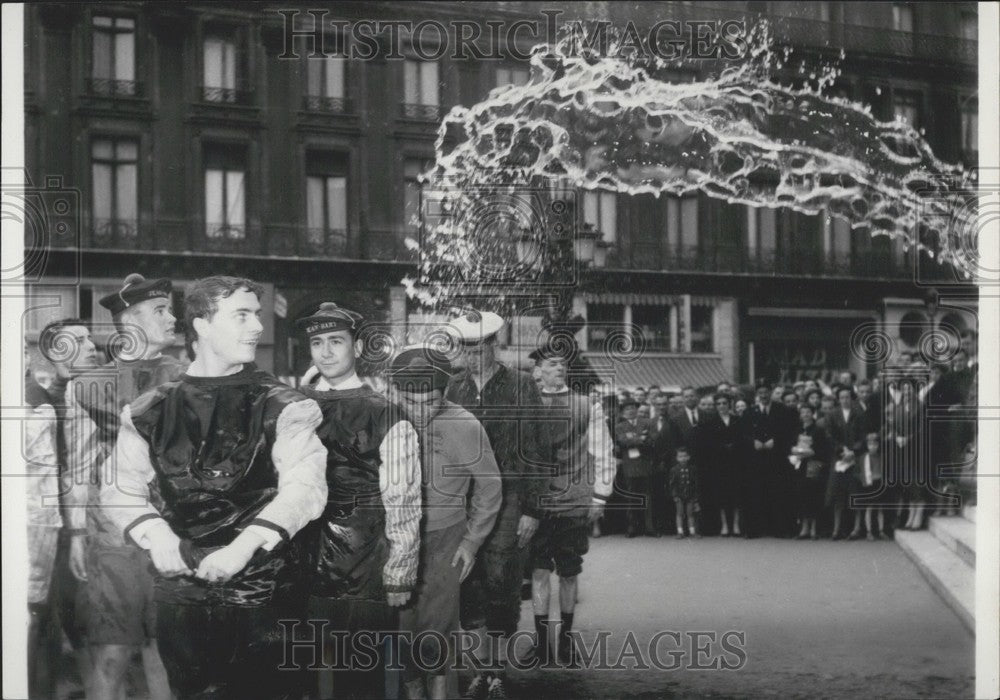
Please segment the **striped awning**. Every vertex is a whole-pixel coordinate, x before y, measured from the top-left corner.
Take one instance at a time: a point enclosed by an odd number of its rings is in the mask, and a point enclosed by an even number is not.
[[[683,294],[651,294],[624,292],[585,292],[580,295],[586,303],[609,304],[626,304],[640,306],[667,306],[682,303]],[[690,299],[693,306],[699,306],[714,307],[725,298],[697,295],[692,295]]]
[[[677,355],[639,358],[629,362],[595,355],[589,359],[601,375],[610,375],[613,369],[615,387],[628,389],[639,386],[646,387],[655,384],[668,391],[679,391],[682,387],[691,386],[696,388],[714,386],[724,381],[732,381],[725,370],[720,357],[715,355]]]

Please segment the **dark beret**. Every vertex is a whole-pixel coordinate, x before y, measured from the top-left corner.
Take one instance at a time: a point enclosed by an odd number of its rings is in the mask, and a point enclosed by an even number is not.
[[[100,299],[99,304],[109,310],[114,317],[135,304],[151,299],[162,298],[170,298],[172,290],[172,284],[170,280],[164,278],[152,280],[147,280],[140,274],[134,273],[126,277],[120,289]]]

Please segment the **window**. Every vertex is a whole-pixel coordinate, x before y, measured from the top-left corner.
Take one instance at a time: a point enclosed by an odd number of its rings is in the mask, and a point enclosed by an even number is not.
[[[963,102],[961,110],[961,128],[962,150],[968,156],[975,156],[978,152],[978,101],[974,98],[969,98]]]
[[[776,248],[777,236],[777,223],[776,210],[768,207],[755,208],[747,206],[747,254],[750,259],[768,258],[773,255]]]
[[[422,219],[422,198],[424,186],[420,181],[420,175],[428,170],[430,166],[430,160],[419,158],[406,158],[404,165],[404,227],[411,232],[419,230]]]
[[[135,20],[131,18],[102,16],[93,16],[92,59],[90,89],[94,94],[135,96],[138,92],[135,76]]]
[[[594,191],[587,191],[583,193],[584,217],[584,223],[592,225],[596,231],[601,232],[601,240],[611,244],[615,243],[617,236],[617,196],[614,192]]]
[[[893,6],[893,28],[898,31],[910,32],[914,32],[913,10],[910,6],[896,2]]]
[[[205,149],[205,198],[206,236],[211,239],[227,238],[232,239],[242,239],[246,237],[245,183],[246,177],[245,148],[237,146],[212,146]]]
[[[687,196],[683,197],[671,197],[666,200],[667,214],[667,239],[669,252],[671,256],[682,258],[686,254],[690,253],[698,246],[698,233],[699,211],[697,196]]]
[[[93,140],[91,149],[93,200],[93,225],[96,238],[106,243],[135,237],[137,233],[138,205],[138,146],[136,140],[103,138]]]
[[[671,335],[670,308],[659,305],[632,305],[632,324],[641,331],[645,349],[651,351],[670,351],[674,349]]]
[[[851,227],[847,220],[840,217],[824,214],[822,218],[822,240],[824,256],[828,266],[836,270],[849,267],[851,252]]]
[[[919,109],[920,97],[918,93],[899,91],[895,91],[893,98],[893,114],[896,119],[901,119],[915,129],[920,129],[920,111]]]
[[[972,12],[961,12],[960,27],[961,35],[964,39],[978,41],[978,18],[976,13]]]
[[[520,86],[528,83],[530,75],[529,69],[524,67],[510,66],[497,67],[496,76],[496,83],[497,87],[508,85],[515,85]]]
[[[600,351],[609,335],[621,332],[624,325],[624,306],[620,304],[612,304],[590,303],[587,307],[587,322],[588,348],[593,351]]]
[[[707,353],[713,352],[713,338],[714,306],[692,305],[690,309],[690,352]]]
[[[204,41],[203,62],[203,100],[210,102],[223,102],[236,103],[244,101],[245,95],[240,91],[239,54],[235,37],[215,34],[207,36]]]
[[[312,152],[307,155],[307,239],[312,249],[331,254],[343,253],[348,229],[347,194],[347,158],[339,154],[328,152]]]
[[[307,57],[307,85],[306,108],[312,110],[338,112],[347,112],[346,89],[346,56],[332,55],[321,57]]]
[[[438,119],[440,98],[439,93],[439,64],[434,61],[422,61],[407,59],[404,63],[404,94],[403,115],[409,118],[430,119]]]

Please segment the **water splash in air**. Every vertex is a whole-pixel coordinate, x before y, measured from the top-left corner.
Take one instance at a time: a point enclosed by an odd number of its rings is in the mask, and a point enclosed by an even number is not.
[[[445,202],[437,217],[424,217],[420,282],[405,280],[409,292],[425,304],[439,305],[459,291],[469,293],[468,279],[477,295],[500,298],[516,286],[519,273],[511,226],[535,236],[551,236],[550,226],[523,194],[561,177],[582,189],[602,188],[624,194],[682,195],[697,192],[735,204],[791,208],[806,214],[827,213],[876,235],[889,235],[947,261],[955,250],[956,216],[974,216],[961,194],[971,183],[971,174],[937,159],[922,136],[903,122],[879,122],[865,105],[823,93],[838,73],[828,68],[805,89],[779,85],[770,76],[788,57],[772,49],[764,23],[755,28],[746,60],[724,69],[718,77],[696,82],[674,82],[676,63],[589,56],[573,50],[567,36],[557,46],[535,48],[531,83],[494,89],[487,99],[471,107],[454,107],[440,126],[435,167],[428,175],[428,188],[442,193]]]

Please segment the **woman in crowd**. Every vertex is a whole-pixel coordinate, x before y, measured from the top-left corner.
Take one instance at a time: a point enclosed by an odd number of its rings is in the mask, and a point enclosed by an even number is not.
[[[809,405],[813,410],[814,417],[817,421],[821,417],[820,412],[822,404],[822,400],[823,392],[817,388],[806,390],[805,399],[805,403]]]
[[[817,520],[823,509],[824,491],[830,455],[829,439],[824,429],[817,425],[815,418],[815,411],[811,405],[804,403],[799,409],[800,428],[798,440],[789,458],[795,469],[795,491],[801,527],[797,539],[817,539]]]
[[[734,410],[737,417],[743,418],[748,408],[748,404],[745,398],[740,395],[736,395],[734,403]]]
[[[865,444],[865,431],[862,412],[855,404],[855,395],[853,389],[847,386],[839,386],[836,391],[836,397],[838,404],[827,417],[825,425],[831,441],[833,466],[828,483],[826,503],[833,507],[834,519],[832,539],[841,539],[841,523],[844,511],[848,507],[850,495],[857,489],[857,456],[863,451]],[[850,536],[856,539],[860,530],[860,520],[857,520]]]
[[[902,529],[917,530],[923,526],[923,515],[927,485],[926,474],[922,473],[921,466],[926,466],[926,462],[920,462],[918,445],[920,421],[920,408],[912,379],[908,377],[899,381],[894,406],[894,418],[897,467],[900,471],[904,488],[904,494],[908,507],[908,518]]]
[[[721,537],[741,536],[740,519],[742,497],[745,491],[744,459],[749,450],[749,437],[744,420],[732,413],[732,400],[728,394],[720,393],[714,397],[715,412],[703,423],[704,438],[702,442],[706,453],[705,464],[711,464],[713,500],[719,507],[721,528],[720,533]]]

